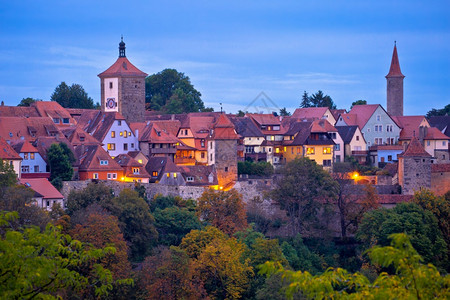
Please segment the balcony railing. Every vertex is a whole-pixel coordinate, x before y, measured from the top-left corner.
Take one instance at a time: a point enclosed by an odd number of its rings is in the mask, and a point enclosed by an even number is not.
[[[150,148],[150,154],[174,154],[178,151],[177,150],[176,148]]]

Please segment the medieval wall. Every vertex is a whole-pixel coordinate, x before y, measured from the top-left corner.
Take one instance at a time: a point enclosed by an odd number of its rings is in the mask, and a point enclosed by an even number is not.
[[[408,157],[403,159],[403,173],[402,192],[405,195],[413,195],[415,191],[425,188],[430,189],[431,187],[431,158],[414,157],[410,158]]]
[[[146,119],[144,118],[145,112],[145,77],[121,77],[119,85],[119,112],[125,117],[128,122],[142,122]]]

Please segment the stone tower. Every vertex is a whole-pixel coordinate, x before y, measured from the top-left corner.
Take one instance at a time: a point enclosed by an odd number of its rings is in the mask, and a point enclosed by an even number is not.
[[[101,81],[101,110],[108,112],[115,111],[121,113],[128,122],[140,122],[144,121],[145,113],[145,77],[148,75],[137,68],[126,58],[125,51],[125,44],[122,39],[119,45],[119,56],[115,63],[105,71],[99,74]]]
[[[403,80],[405,77],[401,72],[397,51],[396,45],[395,43],[392,57],[391,64],[389,72],[386,76],[387,82],[387,112],[392,116],[403,116]]]
[[[424,148],[417,138],[414,136],[404,152],[398,155],[399,162],[398,163],[398,181],[402,188],[402,193],[406,195],[413,195],[415,191],[424,188],[431,189],[431,156]]]
[[[233,124],[225,114],[221,113],[214,125],[211,137],[214,144],[213,158],[217,174],[219,187],[228,188],[237,181],[237,146],[239,137],[236,132]]]

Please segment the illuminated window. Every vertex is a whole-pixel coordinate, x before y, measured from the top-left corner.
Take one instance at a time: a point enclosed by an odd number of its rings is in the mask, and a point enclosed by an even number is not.
[[[167,173],[167,177],[169,178],[170,177],[170,173]]]
[[[176,178],[177,177],[177,173],[173,173],[173,177]]]
[[[115,138],[115,131],[111,131],[111,138]]]
[[[142,159],[139,159],[138,162],[142,164],[143,163]]]
[[[128,132],[128,136],[131,136],[131,132],[132,131]]]
[[[126,139],[127,136],[127,132],[128,131],[124,130],[123,135]]]
[[[24,160],[28,160],[28,153],[24,153]]]
[[[153,171],[152,174],[153,177],[157,177],[158,176],[158,172],[157,171]]]
[[[313,147],[307,147],[306,152],[307,155],[310,155],[315,154],[315,148]]]
[[[283,149],[284,152],[287,152],[287,148],[285,146]]]
[[[301,147],[297,147],[297,152],[298,154],[301,153]]]
[[[123,132],[119,132],[119,135],[122,136],[123,136]]]
[[[93,173],[93,179],[98,179],[98,173]]]
[[[107,149],[110,150],[115,150],[115,143],[108,143],[107,145]]]
[[[274,149],[277,150],[274,152],[279,153],[280,151],[280,149],[278,148]]]
[[[35,153],[30,153],[30,159],[33,160],[35,159]]]
[[[331,147],[324,147],[323,150],[323,154],[331,154]]]

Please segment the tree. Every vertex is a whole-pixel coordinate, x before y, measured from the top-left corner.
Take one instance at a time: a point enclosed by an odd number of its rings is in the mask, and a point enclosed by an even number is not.
[[[281,275],[289,284],[285,291],[286,296],[290,299],[299,294],[309,299],[362,299],[366,298],[375,299],[448,299],[450,295],[450,275],[442,276],[432,264],[425,265],[421,263],[421,257],[413,247],[408,237],[404,234],[393,234],[388,237],[392,240],[390,246],[381,247],[377,246],[368,251],[372,263],[384,267],[392,266],[395,270],[395,274],[390,274],[383,272],[372,282],[359,272],[353,274],[341,268],[334,269],[330,268],[322,274],[314,276],[306,271],[292,271],[284,269],[281,265],[271,262],[266,262],[260,272],[269,276]]]
[[[313,94],[309,97],[310,101],[312,107],[327,107],[331,109],[336,109],[336,106],[330,96],[326,95],[325,96],[321,90],[320,89],[317,93]]]
[[[352,103],[352,104],[350,108],[351,109],[354,107],[352,106],[359,105],[366,105],[367,103],[367,101],[365,100],[357,100],[353,102]]]
[[[238,110],[238,114],[237,112],[236,117],[244,117],[246,113],[247,112],[241,111],[243,110]]]
[[[383,246],[389,245],[389,236],[394,233],[405,233],[410,235],[411,242],[421,256],[424,257],[425,262],[430,262],[438,266],[444,266],[448,263],[447,252],[447,246],[438,225],[436,217],[429,211],[424,211],[421,207],[414,203],[401,203],[392,209],[387,209],[383,208],[370,211],[365,214],[359,227],[356,235],[366,249],[375,244]]]
[[[103,183],[98,183],[90,182],[85,189],[79,191],[72,189],[69,194],[66,204],[67,208],[66,210],[68,214],[72,216],[77,212],[81,211],[86,208],[92,204],[96,203],[104,207],[108,206],[104,203],[110,203],[113,197],[112,190]]]
[[[283,108],[281,108],[279,112],[279,115],[282,116],[289,116],[291,115],[290,111],[289,113],[285,107]]]
[[[51,101],[56,101],[62,106],[66,108],[76,108],[93,109],[94,107],[93,99],[87,94],[82,86],[78,84],[73,84],[69,87],[65,82],[61,82],[61,84],[56,87],[55,90],[51,96]]]
[[[37,101],[41,101],[43,100],[36,99],[29,97],[25,98],[23,98],[17,106],[22,107],[28,107],[32,105],[30,104],[37,102]]]
[[[204,191],[201,197],[197,200],[198,204],[198,214],[201,218],[201,219],[218,228],[224,232],[230,235],[247,227],[246,213],[242,197],[235,189],[228,191],[215,191],[212,189]]]
[[[319,255],[315,253],[310,251],[308,247],[304,243],[299,233],[293,238],[288,239],[281,244],[281,249],[289,264],[294,270],[300,270],[307,271],[313,274],[316,274],[322,271],[323,259]]]
[[[6,189],[7,188],[13,186],[17,183],[17,174],[16,174],[12,165],[4,161],[0,158],[0,196]]]
[[[300,106],[302,108],[312,107],[311,106],[310,97],[309,97],[307,92],[305,90],[302,96],[302,100]]]
[[[151,75],[146,78],[146,103],[148,103],[151,110],[162,111],[166,113],[179,113],[198,112],[205,109],[204,103],[201,99],[201,93],[194,88],[190,81],[189,77],[184,74],[174,69],[166,69],[158,73]]]
[[[73,169],[71,164],[71,160],[70,156],[66,152],[65,147],[60,144],[55,144],[51,145],[47,153],[48,160],[50,168],[50,180],[55,180],[53,179],[59,178],[64,181],[68,181],[72,179],[73,173]]]
[[[212,240],[217,239],[226,239],[226,235],[221,231],[217,228],[212,226],[208,226],[200,230],[193,230],[189,233],[183,238],[179,248],[185,251],[187,255],[191,258],[197,258],[203,250]]]
[[[248,161],[244,161],[242,162],[238,162],[238,174],[244,174],[262,176],[269,176],[273,174],[274,170],[273,166],[271,163],[263,161],[253,162]]]
[[[155,226],[158,231],[159,240],[159,244],[166,245],[166,246],[175,245],[175,246],[179,245],[183,237],[192,230],[199,229],[201,228],[201,224],[194,211],[190,211],[186,208],[181,208],[176,206],[172,206],[164,209],[156,209],[153,215],[155,219]]]
[[[149,257],[143,262],[141,271],[138,274],[138,285],[142,295],[142,299],[193,299],[203,299],[208,298],[202,282],[199,278],[196,278],[188,256],[186,252],[176,247],[171,247],[170,249],[162,248],[156,255]]]
[[[1,267],[0,276],[0,299],[30,299],[34,298],[49,299],[61,298],[67,288],[76,292],[89,287],[94,288],[96,297],[107,296],[114,281],[109,270],[102,267],[99,262],[104,256],[115,251],[114,247],[107,247],[103,249],[91,248],[87,249],[85,244],[73,239],[69,236],[60,233],[58,228],[50,225],[42,232],[36,227],[31,227],[18,231],[10,229],[9,222],[17,217],[17,213],[8,213],[0,212],[0,225],[6,232],[0,236],[0,263]],[[132,284],[131,278],[115,282],[119,284]]]
[[[330,201],[335,199],[338,191],[337,183],[333,179],[327,171],[308,158],[298,158],[289,162],[282,168],[280,177],[275,183],[275,188],[268,194],[279,205],[281,209],[286,211],[287,215],[291,218],[291,225],[294,233],[300,232],[308,228],[312,225],[317,228],[318,222],[317,216],[320,210],[328,205]]]
[[[444,108],[440,109],[434,109],[434,108],[429,111],[426,115],[427,118],[429,118],[433,116],[441,116],[450,115],[450,104],[447,104]]]

